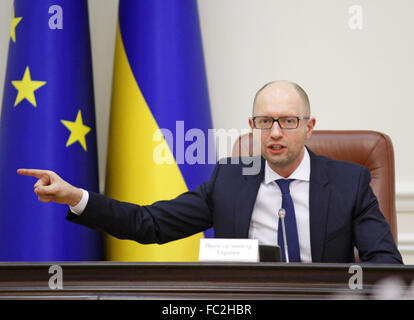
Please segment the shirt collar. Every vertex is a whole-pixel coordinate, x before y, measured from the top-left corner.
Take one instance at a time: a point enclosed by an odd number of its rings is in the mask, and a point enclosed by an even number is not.
[[[287,179],[292,179],[305,181],[309,182],[310,180],[310,157],[307,149],[305,147],[304,150],[304,156],[301,162],[297,168],[295,170]],[[278,179],[286,179],[273,170],[272,170],[267,161],[265,163],[265,171],[264,180],[265,184],[271,183],[272,182]]]

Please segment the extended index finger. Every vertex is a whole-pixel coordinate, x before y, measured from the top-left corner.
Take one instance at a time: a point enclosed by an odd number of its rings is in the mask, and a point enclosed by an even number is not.
[[[33,169],[18,169],[17,172],[19,174],[27,176],[32,176],[40,179],[42,176],[47,175],[48,175],[48,171],[47,170]]]

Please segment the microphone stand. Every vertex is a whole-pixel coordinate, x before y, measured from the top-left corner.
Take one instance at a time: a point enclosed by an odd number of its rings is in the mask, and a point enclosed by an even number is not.
[[[282,226],[282,230],[284,245],[285,253],[286,263],[289,263],[289,259],[287,242],[286,235],[286,231],[284,217],[285,219],[286,211],[282,208],[281,207],[278,214],[281,219]]]

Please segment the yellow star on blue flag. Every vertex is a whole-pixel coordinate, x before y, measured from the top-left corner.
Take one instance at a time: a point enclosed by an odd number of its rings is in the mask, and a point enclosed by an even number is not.
[[[18,93],[14,105],[15,108],[23,99],[27,99],[35,108],[37,106],[35,97],[34,92],[41,87],[46,84],[46,81],[35,81],[31,79],[31,76],[29,66],[27,66],[24,74],[22,80],[11,81],[12,85],[18,90]]]
[[[87,151],[86,141],[85,136],[90,132],[91,128],[83,124],[83,122],[81,110],[79,110],[75,121],[60,120],[63,124],[71,133],[68,140],[67,139],[66,147],[70,146],[71,145],[76,142],[79,142],[85,151]]]
[[[10,28],[10,36],[13,42],[15,43],[16,41],[16,37],[15,30],[17,26],[20,22],[22,19],[22,17],[15,17],[15,10],[13,7],[11,23]]]

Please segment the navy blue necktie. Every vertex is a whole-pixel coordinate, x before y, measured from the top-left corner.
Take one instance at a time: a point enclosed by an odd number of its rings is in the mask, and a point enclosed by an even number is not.
[[[297,227],[295,213],[294,205],[290,193],[289,185],[295,179],[279,179],[275,181],[279,186],[282,193],[282,208],[285,209],[286,213],[285,219],[286,235],[289,259],[290,262],[300,262],[300,252]],[[282,261],[286,261],[284,245],[282,229],[281,218],[279,218],[278,235],[278,243],[281,249]]]

